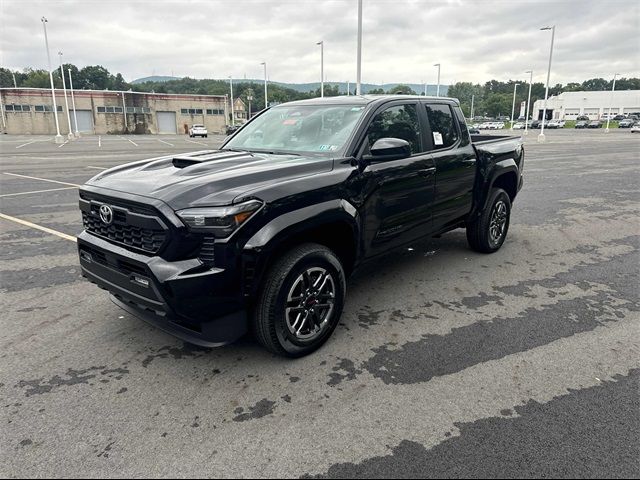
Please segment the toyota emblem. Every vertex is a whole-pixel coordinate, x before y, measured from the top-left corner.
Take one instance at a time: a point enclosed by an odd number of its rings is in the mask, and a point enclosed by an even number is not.
[[[113,212],[112,208],[108,205],[101,205],[99,209],[99,214],[100,218],[104,224],[109,225],[113,222]]]

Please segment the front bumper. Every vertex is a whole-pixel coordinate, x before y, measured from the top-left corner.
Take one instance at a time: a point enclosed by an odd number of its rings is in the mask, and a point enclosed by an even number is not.
[[[110,292],[113,301],[128,312],[187,342],[206,347],[216,347],[231,343],[245,334],[248,326],[246,304],[241,293],[240,283],[235,276],[223,269],[205,266],[198,258],[169,262],[157,256],[152,257],[135,253],[83,231],[78,237],[78,245],[82,275],[93,283]]]

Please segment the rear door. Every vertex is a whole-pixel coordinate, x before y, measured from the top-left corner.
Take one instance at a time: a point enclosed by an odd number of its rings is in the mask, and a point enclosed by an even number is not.
[[[424,142],[424,128],[425,120],[418,101],[395,101],[381,106],[371,120],[366,130],[363,148],[365,154],[377,139],[390,137],[403,139],[411,143],[412,155],[404,159],[385,161],[372,161],[362,172],[360,188],[364,198],[363,219],[365,227],[364,240],[367,244],[368,254],[374,255],[416,239],[430,232],[431,228],[431,210],[433,199],[435,170],[431,156],[426,150]]]
[[[442,230],[457,223],[468,215],[472,208],[474,184],[476,175],[476,155],[462,113],[458,107],[445,102],[430,101],[423,103],[427,116],[428,122],[427,142],[436,169],[435,188],[435,197],[433,207],[433,226],[435,230]]]

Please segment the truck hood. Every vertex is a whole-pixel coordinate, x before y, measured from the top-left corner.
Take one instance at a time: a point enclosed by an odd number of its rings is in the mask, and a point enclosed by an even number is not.
[[[175,210],[197,206],[210,206],[227,205],[252,196],[249,192],[256,192],[255,196],[259,199],[259,190],[285,181],[329,171],[333,168],[333,161],[325,157],[254,153],[212,150],[168,156],[119,166],[105,171],[89,180],[87,185],[130,194],[140,195],[163,201]]]

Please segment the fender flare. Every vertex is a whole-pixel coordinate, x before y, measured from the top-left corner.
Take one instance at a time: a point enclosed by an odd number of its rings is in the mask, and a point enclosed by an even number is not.
[[[338,221],[343,221],[349,224],[355,233],[359,232],[360,224],[360,217],[356,208],[350,203],[343,199],[336,199],[304,207],[281,215],[266,224],[251,237],[244,246],[244,250],[255,251],[263,249],[279,243],[282,238],[327,223]]]
[[[492,189],[495,182],[502,175],[512,172],[516,178],[516,190],[518,186],[519,169],[514,159],[511,158],[503,160],[496,163],[490,174],[490,180],[487,184],[487,188],[482,190],[482,199],[479,203],[481,207],[480,211],[484,211],[487,206],[487,203],[489,199],[489,194]]]

